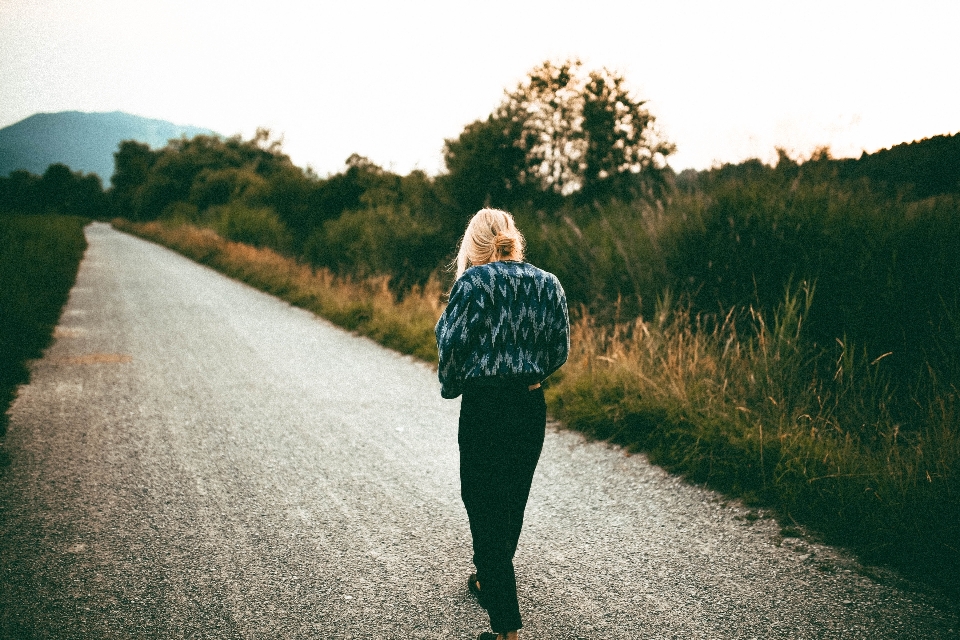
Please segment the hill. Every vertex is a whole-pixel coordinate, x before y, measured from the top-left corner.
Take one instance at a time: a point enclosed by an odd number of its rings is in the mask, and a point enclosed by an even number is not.
[[[918,141],[900,144],[871,154],[863,153],[859,159],[845,159],[837,161],[840,177],[847,179],[865,178],[893,193],[909,189],[909,195],[920,199],[943,194],[960,192],[960,133],[936,136]]]
[[[833,158],[828,154],[815,154],[808,160],[790,158],[782,151],[777,165],[785,175],[799,171],[810,176],[817,175],[823,183],[833,182],[851,187],[856,183],[868,183],[874,192],[887,198],[900,198],[911,201],[949,194],[960,194],[960,133],[939,135],[912,142],[906,142],[871,153],[863,152],[859,158]],[[758,159],[749,159],[737,164],[726,164],[701,171],[688,169],[677,174],[677,185],[682,191],[699,190],[712,193],[719,185],[751,182],[767,174],[771,168]]]
[[[106,187],[113,172],[113,154],[122,140],[133,139],[150,145],[155,148],[164,146],[169,139],[214,133],[209,130],[195,127],[176,125],[166,121],[146,118],[122,112],[93,113],[68,111],[55,113],[39,113],[0,129],[0,176],[7,176],[12,170],[23,169],[41,175],[51,163],[63,163],[75,171],[99,174]]]

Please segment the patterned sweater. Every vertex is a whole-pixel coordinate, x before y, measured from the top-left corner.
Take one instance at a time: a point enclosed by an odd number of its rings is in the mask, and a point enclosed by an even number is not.
[[[569,322],[565,295],[559,281],[554,275],[527,263],[502,261],[469,268],[455,283],[447,306],[435,328],[439,354],[439,376],[442,398],[455,398],[461,394],[466,380],[492,377],[520,379],[528,383],[539,382],[555,371],[566,361],[569,350]]]

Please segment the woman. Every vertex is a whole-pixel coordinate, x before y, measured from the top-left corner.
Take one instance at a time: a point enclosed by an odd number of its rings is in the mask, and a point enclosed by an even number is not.
[[[468,577],[468,586],[488,613],[493,633],[481,633],[480,640],[516,640],[521,624],[513,562],[530,487],[544,439],[546,412],[541,382],[565,362],[569,349],[569,323],[564,292],[556,276],[523,262],[524,241],[510,213],[484,208],[470,220],[456,258],[457,277],[446,308],[436,327],[442,397],[452,399],[462,394],[459,424],[461,494],[468,515],[472,537],[476,572]]]

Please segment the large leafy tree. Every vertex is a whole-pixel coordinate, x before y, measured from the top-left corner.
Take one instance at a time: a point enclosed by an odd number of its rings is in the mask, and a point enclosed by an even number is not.
[[[148,179],[151,169],[159,154],[150,149],[149,145],[132,140],[125,140],[120,143],[118,151],[114,153],[115,165],[115,170],[111,180],[111,198],[114,209],[118,215],[123,215],[136,219],[140,218],[142,195],[144,186]]]
[[[583,100],[581,128],[583,132],[583,156],[578,166],[582,172],[580,185],[582,194],[589,199],[603,199],[609,195],[623,199],[640,196],[659,198],[665,193],[666,159],[676,148],[656,132],[654,116],[644,107],[645,101],[634,99],[621,76],[604,69],[588,73],[582,92]]]
[[[467,126],[457,139],[446,140],[444,154],[447,171],[440,179],[450,197],[467,212],[471,213],[481,206],[508,206],[525,198],[531,191],[523,181],[526,163],[526,154],[517,142],[521,132],[517,122],[497,114],[492,114],[485,120],[479,120]]]
[[[508,204],[533,200],[537,205],[556,204],[571,198],[583,202],[629,200],[640,197],[658,199],[665,193],[666,158],[675,148],[656,132],[654,116],[645,108],[645,101],[635,98],[621,75],[607,69],[586,71],[578,60],[559,63],[547,62],[533,69],[488,118],[473,123],[456,139],[446,141],[445,156],[448,172],[446,180],[451,195],[468,210],[482,204]]]

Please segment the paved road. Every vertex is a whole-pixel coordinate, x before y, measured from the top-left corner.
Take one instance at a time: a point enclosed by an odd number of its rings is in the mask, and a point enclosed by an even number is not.
[[[0,634],[10,638],[469,638],[485,628],[485,616],[463,586],[470,567],[469,532],[458,494],[456,431],[458,401],[441,401],[433,370],[153,245],[96,224],[87,229],[90,246],[52,345],[15,402],[4,446],[11,460],[0,478]],[[775,521],[745,518],[746,510],[679,481],[637,457],[552,427],[535,480],[517,564],[528,638],[938,638],[960,633],[957,616],[933,598],[865,577],[841,553],[799,540],[780,541]]]

